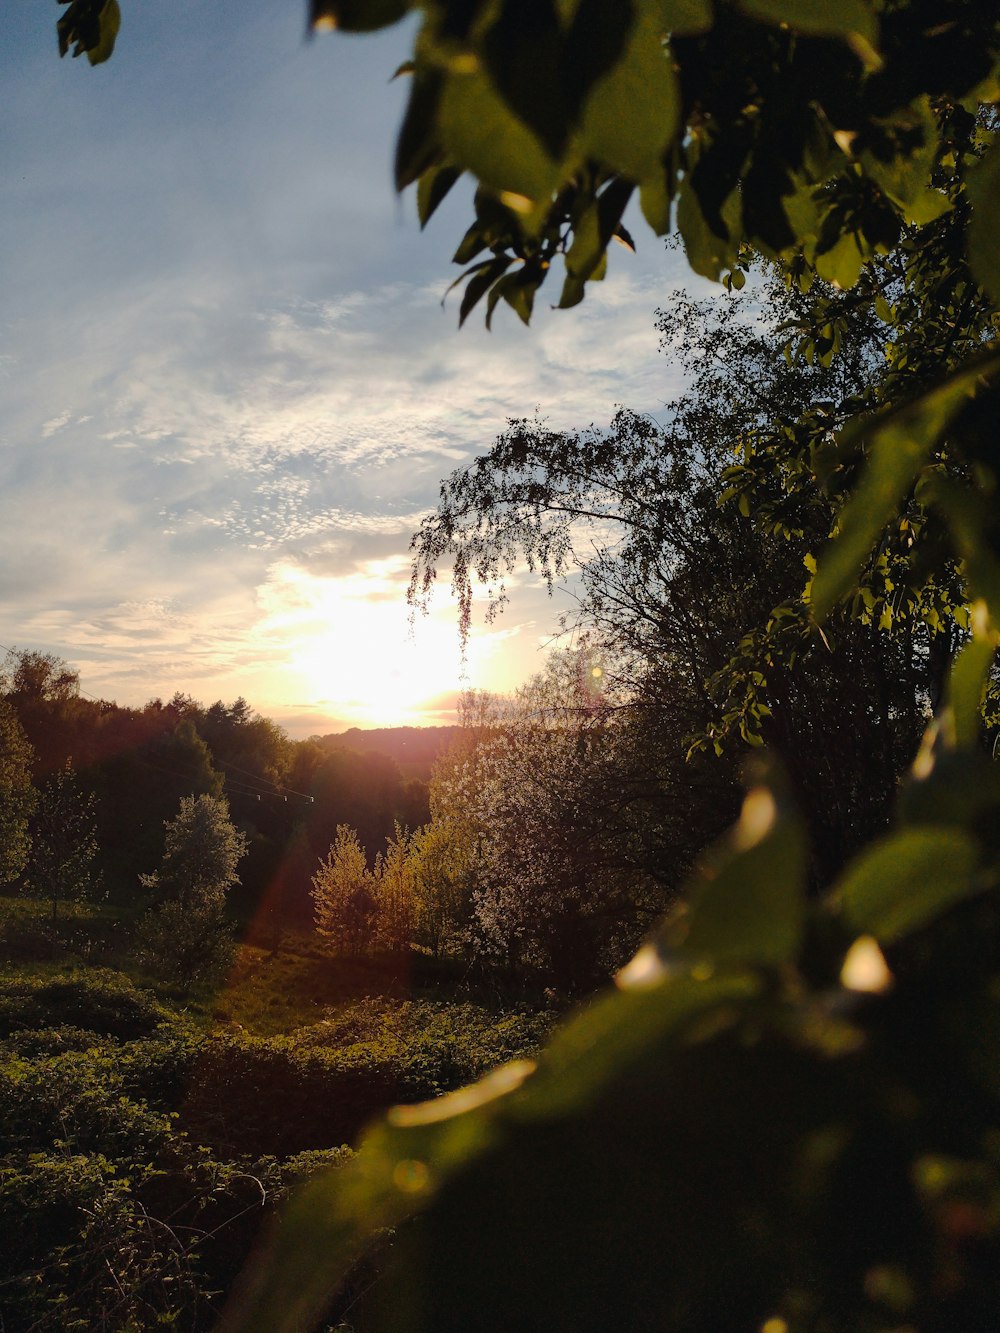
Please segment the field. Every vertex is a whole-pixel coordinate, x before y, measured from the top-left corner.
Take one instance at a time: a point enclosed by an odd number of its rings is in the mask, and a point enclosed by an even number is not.
[[[167,1315],[175,1329],[210,1328],[263,1223],[291,1184],[316,1170],[343,1164],[366,1121],[392,1102],[428,1099],[477,1077],[497,1063],[533,1052],[552,1023],[551,1010],[486,995],[427,958],[343,960],[329,957],[307,936],[292,936],[275,957],[259,947],[241,946],[225,983],[183,994],[128,964],[129,921],[107,908],[78,907],[65,917],[54,945],[42,902],[3,899],[0,922],[5,963],[0,971],[0,1226],[10,1238],[0,1265],[0,1305],[4,1330],[148,1327]]]

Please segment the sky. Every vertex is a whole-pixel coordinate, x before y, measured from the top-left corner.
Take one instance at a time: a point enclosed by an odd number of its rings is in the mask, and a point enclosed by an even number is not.
[[[395,196],[390,163],[407,80],[389,78],[408,53],[406,25],[373,36],[305,35],[305,0],[122,0],[123,24],[114,58],[100,68],[56,56],[56,3],[4,0],[0,348],[0,644],[57,653],[78,669],[85,693],[131,705],[181,690],[207,703],[242,696],[297,737],[360,726],[449,722],[459,687],[508,691],[542,668],[565,599],[550,599],[525,571],[513,580],[511,606],[491,627],[478,622],[463,669],[455,608],[446,586],[411,632],[405,599],[411,533],[435,503],[441,478],[487,449],[509,418],[541,414],[554,429],[608,424],[618,404],[661,415],[679,380],[658,346],[654,311],[692,279],[681,259],[636,221],[637,255],[615,246],[608,277],[574,311],[551,311],[559,286],[541,290],[530,330],[503,307],[489,335],[476,315],[459,331],[450,257],[468,222],[468,195],[458,188],[421,234],[412,195]]]

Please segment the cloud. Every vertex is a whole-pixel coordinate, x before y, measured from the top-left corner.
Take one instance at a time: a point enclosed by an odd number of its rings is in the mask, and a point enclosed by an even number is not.
[[[475,315],[460,333],[454,296],[442,311],[449,248],[465,220],[469,194],[458,186],[424,235],[414,225],[412,200],[394,204],[389,179],[390,144],[406,90],[385,85],[407,36],[302,45],[299,16],[257,0],[246,0],[237,26],[220,10],[205,11],[195,34],[154,6],[136,7],[116,58],[99,72],[57,63],[42,41],[11,63],[8,100],[21,109],[9,153],[4,269],[5,309],[0,326],[0,639],[59,652],[82,667],[85,688],[130,702],[173,690],[242,693],[261,709],[312,718],[304,685],[289,678],[287,631],[275,621],[276,570],[297,570],[308,588],[338,589],[338,616],[388,604],[405,592],[409,535],[436,501],[440,477],[487,449],[509,418],[542,413],[556,429],[608,423],[618,403],[656,413],[678,384],[657,346],[652,314],[678,280],[679,262],[650,237],[637,256],[613,255],[610,275],[572,314],[549,309],[558,292],[543,292],[530,330],[502,308],[489,335]],[[554,608],[536,586],[517,580],[510,616],[483,636],[480,662],[491,684],[532,670]],[[444,600],[438,614],[454,650],[453,613]],[[311,633],[322,638],[323,601],[311,605]],[[170,63],[152,58],[169,41]]]

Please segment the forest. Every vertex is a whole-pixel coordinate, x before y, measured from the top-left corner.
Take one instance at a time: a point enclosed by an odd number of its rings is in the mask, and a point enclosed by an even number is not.
[[[528,324],[539,288],[561,269],[563,310],[586,300],[635,196],[643,223],[721,287],[712,299],[676,295],[654,315],[662,349],[683,380],[660,421],[622,407],[606,426],[553,431],[542,413],[512,418],[490,447],[449,477],[413,539],[410,602],[417,616],[449,577],[466,639],[482,587],[496,616],[523,573],[572,591],[565,645],[510,698],[470,693],[458,727],[427,735],[349,733],[294,743],[243,699],[206,706],[182,695],[135,710],[87,698],[73,669],[41,651],[11,650],[0,681],[0,845],[5,963],[0,974],[0,1220],[8,1237],[0,1288],[4,1329],[147,1328],[423,1333],[559,1330],[935,1333],[996,1328],[1000,1304],[1000,712],[996,425],[1000,283],[1000,23],[980,3],[634,0],[618,5],[314,0],[313,28],[374,31],[419,10],[395,164],[398,189],[415,185],[422,224],[464,175],[474,178],[473,218],[457,252],[462,320],[505,304]],[[58,26],[60,49],[105,62],[126,19],[115,0],[71,0]]]

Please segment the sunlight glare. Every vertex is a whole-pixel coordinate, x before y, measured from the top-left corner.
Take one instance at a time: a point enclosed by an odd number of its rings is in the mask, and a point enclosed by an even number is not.
[[[409,568],[396,558],[367,562],[359,571],[339,577],[321,577],[289,562],[275,566],[259,596],[267,615],[260,631],[280,636],[286,644],[289,684],[313,706],[323,706],[356,726],[426,724],[428,705],[469,685],[463,674],[453,608],[432,606],[430,616],[418,616],[412,628],[404,595]],[[469,656],[469,677],[483,646],[471,645]]]

